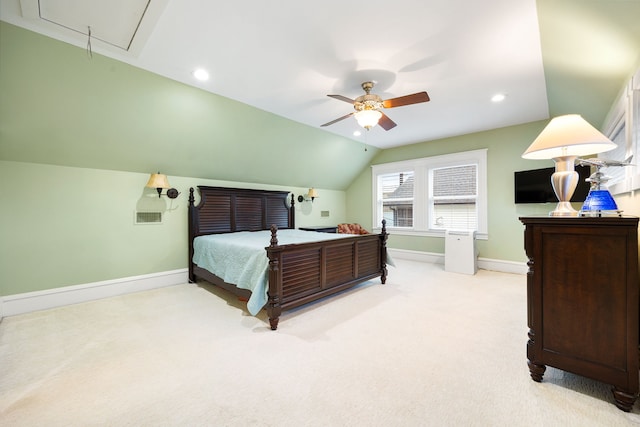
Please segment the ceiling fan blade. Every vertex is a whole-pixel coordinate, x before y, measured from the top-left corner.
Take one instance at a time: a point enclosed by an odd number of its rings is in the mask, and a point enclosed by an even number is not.
[[[428,102],[430,99],[426,91],[404,96],[390,99],[383,101],[384,108],[391,108],[408,105],[419,103]]]
[[[323,127],[331,125],[335,123],[343,120],[353,115],[354,114],[353,112],[346,115],[331,121],[327,123],[321,125],[321,127]]]
[[[395,127],[397,124],[394,122],[387,116],[383,113],[378,122],[378,124],[386,131],[387,131]]]
[[[328,96],[342,101],[347,102],[351,104],[354,104],[355,100],[353,100],[344,96],[340,95],[326,95]]]

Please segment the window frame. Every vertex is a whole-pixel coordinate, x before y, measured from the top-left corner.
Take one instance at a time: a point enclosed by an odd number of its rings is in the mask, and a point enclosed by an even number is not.
[[[632,78],[628,81],[605,121],[606,125],[603,127],[605,135],[610,138],[614,138],[623,125],[625,133],[624,137],[625,143],[623,158],[615,158],[615,160],[623,160],[633,154],[632,165],[623,167],[624,175],[623,179],[608,186],[609,191],[614,195],[626,193],[640,189],[640,166],[638,166],[640,158],[640,68]],[[606,152],[598,155],[598,158],[607,159],[611,159],[611,153]],[[606,173],[606,167],[602,171]]]
[[[487,148],[474,150],[388,163],[372,165],[372,208],[373,228],[374,232],[379,232],[381,228],[382,214],[382,199],[378,199],[378,176],[387,174],[414,171],[414,190],[413,227],[395,227],[387,225],[387,229],[397,235],[437,237],[444,237],[446,230],[430,228],[431,197],[430,192],[429,177],[431,169],[462,166],[472,164],[477,165],[477,178],[478,192],[476,200],[477,206],[477,222],[476,239],[488,239],[488,200],[487,177]]]

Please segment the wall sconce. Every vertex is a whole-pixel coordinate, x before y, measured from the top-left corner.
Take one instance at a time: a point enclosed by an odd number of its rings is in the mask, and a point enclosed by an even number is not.
[[[156,188],[160,198],[163,194],[162,193],[163,188],[167,190],[165,195],[170,199],[174,199],[180,194],[175,188],[171,188],[166,175],[158,173],[151,174],[151,175],[145,187],[152,188]]]
[[[304,195],[299,195],[298,198],[298,202],[309,201],[313,202],[315,198],[319,197],[317,190],[313,188],[309,188],[308,194]]]

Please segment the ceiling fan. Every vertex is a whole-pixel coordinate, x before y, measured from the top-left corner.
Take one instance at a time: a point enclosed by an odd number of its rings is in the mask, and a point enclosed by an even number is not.
[[[428,102],[430,99],[426,91],[390,99],[384,100],[379,96],[370,92],[374,85],[372,81],[362,83],[361,87],[367,94],[360,96],[354,100],[341,95],[327,95],[327,96],[350,103],[354,106],[355,111],[346,115],[321,125],[321,127],[328,126],[354,115],[361,126],[368,130],[377,124],[387,131],[398,125],[394,122],[380,110],[383,108],[391,108],[419,103]]]

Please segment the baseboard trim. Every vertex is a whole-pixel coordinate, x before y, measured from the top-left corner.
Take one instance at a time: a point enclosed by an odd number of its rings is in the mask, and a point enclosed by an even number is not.
[[[528,271],[528,267],[526,262],[518,262],[502,260],[498,260],[479,257],[478,260],[478,268],[493,271],[516,274],[526,275]]]
[[[403,259],[436,264],[444,264],[444,255],[442,254],[426,252],[400,249],[387,248],[389,255],[393,258]]]
[[[23,293],[0,297],[0,319],[4,316],[11,316],[74,304],[105,298],[170,286],[188,282],[188,269],[183,269],[149,274],[78,285],[68,286],[47,290]]]
[[[187,268],[169,271],[78,285],[62,287],[48,290],[31,292],[0,297],[0,319],[5,316],[12,316],[105,298],[180,284],[188,282],[188,273]],[[518,274],[526,274],[528,270],[526,263],[482,258],[478,258],[478,268],[487,270]],[[444,254],[388,248],[391,258],[404,259],[437,264],[444,264]]]
[[[477,265],[479,269],[517,274],[527,274],[528,268],[525,262],[518,262],[502,260],[491,259],[479,257],[478,260]],[[404,259],[437,264],[444,264],[444,254],[409,250],[388,248],[388,252],[393,258]]]

